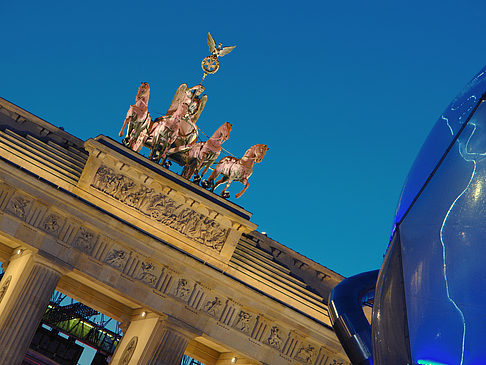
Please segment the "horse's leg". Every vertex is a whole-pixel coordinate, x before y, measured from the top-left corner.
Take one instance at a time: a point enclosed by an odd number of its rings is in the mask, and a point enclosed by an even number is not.
[[[216,187],[217,187],[228,180],[230,178],[227,176],[223,175],[223,177],[221,179],[214,183],[213,188],[211,190],[213,193]],[[225,189],[227,188],[226,186]]]
[[[211,164],[212,163],[207,163],[204,165],[205,167],[202,173],[203,174],[200,174],[201,179],[205,174],[209,168]],[[202,169],[202,166],[201,167]]]
[[[225,187],[224,188],[221,192],[220,195],[222,197],[224,197],[224,194],[225,192],[229,187],[233,180],[234,179],[229,179],[229,177],[227,178],[228,180]]]
[[[212,185],[211,191],[214,191],[214,183],[215,179],[219,176],[220,172],[218,168],[218,166],[216,166],[216,167],[211,174],[207,180],[210,185]]]
[[[190,159],[184,166],[181,176],[189,180],[191,180],[190,179],[194,173],[195,160],[194,159]]]
[[[242,179],[241,181],[244,185],[244,186],[243,190],[235,195],[236,198],[239,198],[242,194],[243,196],[243,194],[249,186],[249,183],[247,178]]]

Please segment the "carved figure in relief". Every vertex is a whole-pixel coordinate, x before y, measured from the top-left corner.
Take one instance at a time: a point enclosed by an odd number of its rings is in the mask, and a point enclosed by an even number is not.
[[[89,252],[92,250],[94,243],[94,233],[88,230],[83,227],[81,227],[78,232],[77,236],[75,239],[74,243],[76,247],[85,252]]]
[[[0,302],[2,301],[7,291],[11,281],[12,277],[10,274],[4,281],[2,284],[2,286],[0,288]]]
[[[219,251],[220,251],[225,241],[226,237],[226,231],[220,229],[218,224],[212,220],[211,222],[207,222],[206,228],[203,232],[203,236],[202,237],[206,246],[211,247]]]
[[[249,186],[248,178],[250,177],[253,171],[253,165],[262,161],[268,149],[267,145],[258,144],[253,146],[245,152],[244,156],[240,159],[231,156],[227,156],[221,159],[216,166],[210,176],[205,185],[211,187],[211,191],[214,191],[217,186],[226,182],[226,187],[221,191],[221,196],[225,196],[225,191],[230,185],[232,181],[239,181],[243,183],[244,187],[242,191],[235,195],[238,199],[246,190]],[[221,173],[223,176],[219,181],[215,182],[215,180]]]
[[[150,188],[143,186],[141,186],[138,191],[128,194],[124,200],[125,201],[123,202],[132,207],[138,208],[142,207],[141,206],[149,195],[150,194],[154,192],[154,190]]]
[[[199,142],[193,145],[183,156],[185,163],[185,165],[181,175],[187,179],[191,178],[193,174],[196,174],[196,179],[198,180],[203,177],[209,168],[217,159],[221,151],[221,146],[224,141],[228,140],[230,131],[231,133],[232,123],[226,122],[221,126],[220,126],[212,136],[205,142]],[[200,171],[204,166],[204,170],[200,175]]]
[[[216,315],[216,313],[222,305],[222,304],[221,300],[217,297],[215,297],[213,301],[208,301],[205,306],[204,309],[209,315],[214,316]]]
[[[313,357],[315,348],[311,345],[310,344],[306,346],[308,347],[301,347],[296,356],[296,360],[297,359],[304,362],[305,363],[311,363],[312,357]]]
[[[127,253],[126,252],[122,250],[118,250],[114,249],[114,250],[110,251],[105,260],[105,262],[116,268],[121,269],[127,257]]]
[[[151,121],[150,115],[148,111],[148,105],[150,90],[148,83],[142,82],[138,89],[138,91],[135,104],[130,106],[122,127],[118,135],[121,137],[126,126],[128,123],[128,127],[126,136],[122,141],[125,146],[133,149],[133,146],[137,140],[142,130],[148,128]]]
[[[137,345],[138,341],[138,336],[134,336],[129,342],[126,347],[122,354],[120,361],[120,365],[127,365],[129,364]]]
[[[204,90],[203,85],[197,85],[188,89],[187,84],[181,84],[177,90],[168,111],[165,115],[154,120],[153,124],[147,129],[142,132],[139,139],[133,149],[138,152],[144,144],[146,146],[152,150],[148,157],[157,162],[171,154],[187,150],[197,140],[198,134],[196,123],[205,106],[207,99],[206,95],[201,96]]]
[[[24,218],[26,214],[26,208],[30,202],[30,201],[22,197],[18,196],[13,199],[10,204],[10,207],[14,214],[21,218]]]
[[[175,293],[176,296],[182,299],[186,299],[188,296],[190,292],[189,284],[187,280],[182,278],[180,279],[179,279],[177,287]]]
[[[154,264],[142,262],[141,267],[141,272],[138,278],[140,280],[144,282],[149,285],[155,285],[156,283],[157,278],[154,274],[155,267],[152,265]]]
[[[236,326],[239,329],[243,332],[248,333],[250,329],[250,321],[252,317],[251,314],[243,311],[240,311],[239,315],[238,316],[238,320]]]
[[[59,220],[59,216],[51,214],[46,218],[46,219],[43,226],[45,231],[52,233],[58,233],[58,232],[60,228]]]
[[[280,335],[280,331],[278,327],[277,326],[273,326],[270,331],[270,335],[267,340],[268,344],[272,347],[276,348],[276,349],[280,350],[282,343],[282,339]]]

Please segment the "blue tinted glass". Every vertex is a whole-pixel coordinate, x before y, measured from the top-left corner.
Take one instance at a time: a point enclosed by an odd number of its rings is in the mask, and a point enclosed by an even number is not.
[[[475,364],[485,363],[486,348],[484,342],[486,332],[486,238],[486,102],[481,102],[441,164],[399,226],[400,238],[402,246],[402,261],[412,363]],[[431,160],[441,156],[425,146],[421,153],[428,150],[434,155],[423,165],[433,169]],[[449,119],[451,136],[457,131],[462,122]],[[406,186],[402,200],[410,197]],[[415,178],[422,173],[412,171],[411,177]],[[434,146],[444,147],[441,141]],[[412,188],[421,188],[417,182]]]
[[[406,212],[447,149],[481,98],[486,89],[486,66],[465,88],[453,101],[441,116],[432,130],[417,157],[404,185],[397,209],[395,223],[400,222]]]

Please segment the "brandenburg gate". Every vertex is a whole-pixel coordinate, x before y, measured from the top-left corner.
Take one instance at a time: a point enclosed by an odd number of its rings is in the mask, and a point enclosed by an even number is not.
[[[250,221],[251,214],[241,207],[191,182],[103,135],[83,141],[3,99],[0,99],[0,261],[4,263],[5,274],[0,284],[0,364],[13,365],[21,363],[53,293],[57,290],[121,322],[124,334],[109,364],[116,365],[179,365],[183,353],[208,365],[241,364],[274,364],[333,365],[349,363],[331,327],[328,315],[327,298],[332,288],[342,280],[341,276],[256,231],[257,225]]]

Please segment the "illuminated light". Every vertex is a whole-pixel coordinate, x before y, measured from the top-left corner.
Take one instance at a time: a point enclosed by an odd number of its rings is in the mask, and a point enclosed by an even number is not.
[[[144,310],[141,314],[141,317],[144,318],[145,318],[147,314]]]
[[[231,361],[232,363],[236,363],[237,362],[237,358],[235,357],[233,357]]]
[[[478,200],[478,199],[481,195],[482,185],[481,183],[477,183],[475,188],[474,195],[474,199],[477,200]]]
[[[459,314],[461,318],[463,326],[461,356],[460,365],[463,365],[465,348],[466,324],[465,318],[462,311],[450,295],[449,284],[447,275],[446,252],[446,246],[444,239],[443,232],[450,214],[457,202],[466,192],[470,188],[476,173],[477,165],[476,160],[472,157],[468,159],[462,154],[468,151],[469,142],[475,133],[477,127],[475,123],[470,123],[474,128],[466,142],[464,148],[459,147],[459,153],[464,160],[468,162],[472,162],[474,167],[471,176],[467,185],[459,195],[455,199],[449,208],[445,216],[440,229],[440,240],[442,247],[443,269],[443,273],[446,289],[446,294],[449,301],[452,304]],[[441,364],[431,362],[423,364]],[[473,154],[475,155],[484,156],[484,154]]]
[[[16,252],[17,255],[20,255],[22,252],[21,248],[20,250],[19,248]]]
[[[448,364],[436,362],[431,360],[419,360],[418,359],[417,364],[422,365],[448,365]]]

